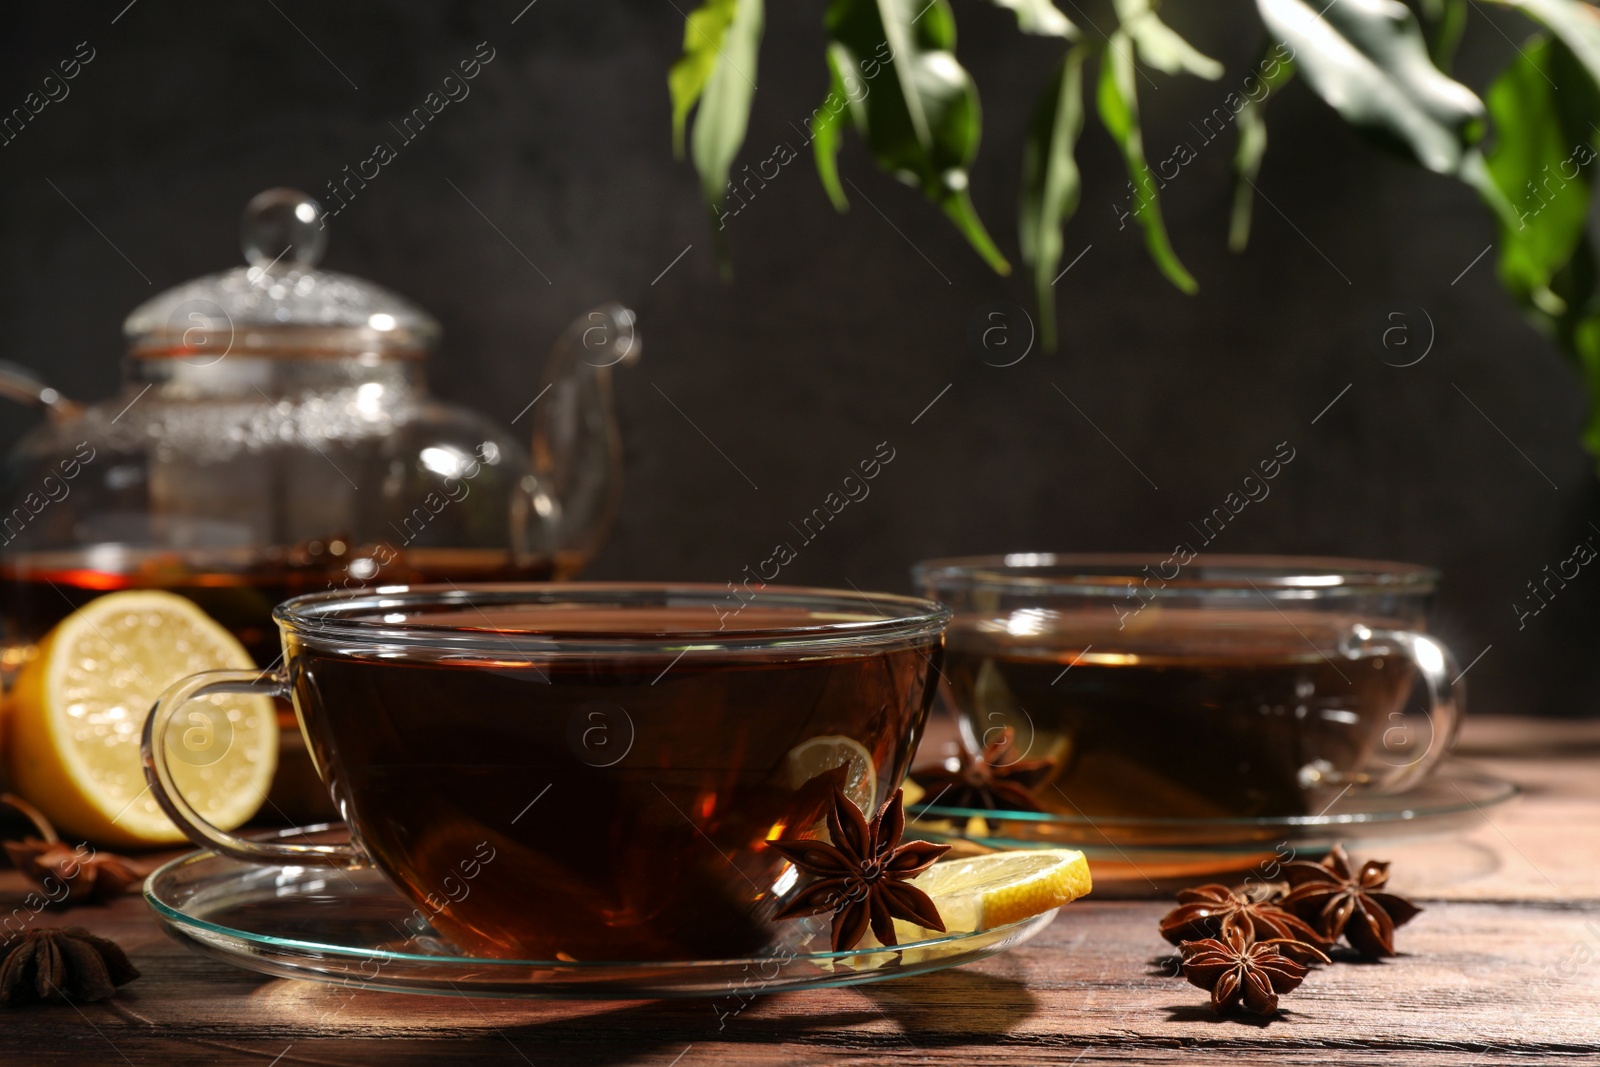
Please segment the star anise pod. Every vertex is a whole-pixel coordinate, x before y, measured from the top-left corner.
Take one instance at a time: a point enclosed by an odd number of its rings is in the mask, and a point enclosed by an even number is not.
[[[1343,847],[1337,843],[1321,863],[1299,861],[1284,865],[1283,874],[1293,888],[1281,904],[1314,926],[1330,944],[1343,936],[1356,951],[1369,959],[1395,955],[1394,930],[1412,919],[1423,909],[1402,897],[1382,890],[1387,886],[1389,862],[1369,860],[1355,873]]]
[[[1025,760],[1012,757],[1014,731],[1006,726],[995,740],[987,744],[981,754],[966,760],[954,771],[939,765],[911,773],[931,798],[928,802],[948,807],[976,810],[1005,810],[1040,812],[1044,810],[1030,793],[1030,789],[1045,779],[1053,768],[1055,762],[1049,759]]]
[[[925,893],[905,881],[926,870],[948,850],[950,846],[921,841],[899,843],[905,826],[902,791],[897,790],[868,823],[861,810],[836,786],[827,822],[832,843],[816,839],[773,841],[768,844],[814,878],[774,915],[779,920],[832,912],[832,950],[842,951],[855,947],[870,927],[880,944],[891,946],[898,944],[893,922],[896,917],[940,931],[946,929],[935,905]]]
[[[47,818],[30,803],[12,794],[0,794],[0,801],[25,815],[34,825],[40,836],[0,842],[14,867],[38,885],[53,904],[106,903],[136,887],[146,872],[131,860],[111,853],[99,852],[82,845],[75,848],[62,842]]]
[[[1314,946],[1292,939],[1271,939],[1250,943],[1237,928],[1221,940],[1210,938],[1185,942],[1179,947],[1183,957],[1182,973],[1194,986],[1210,991],[1212,1008],[1221,1014],[1241,1007],[1249,1013],[1264,1016],[1277,1012],[1279,994],[1290,992],[1299,986],[1307,974],[1312,961],[1327,963],[1330,959]]]
[[[117,987],[139,977],[140,973],[115,942],[99,937],[80,927],[33,929],[0,945],[0,1003],[17,1004],[57,997],[74,1001],[95,1001],[111,996]]]
[[[1160,934],[1172,944],[1211,938],[1226,938],[1236,932],[1242,934],[1246,944],[1273,939],[1289,939],[1308,943],[1325,950],[1333,943],[1298,916],[1269,900],[1259,899],[1243,888],[1232,889],[1220,884],[1209,884],[1180,891],[1177,895],[1179,906],[1160,920]]]

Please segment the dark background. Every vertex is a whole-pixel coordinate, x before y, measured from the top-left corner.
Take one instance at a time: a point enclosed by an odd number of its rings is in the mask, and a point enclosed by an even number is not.
[[[970,339],[993,301],[1030,304],[1026,280],[997,278],[916,193],[877,172],[851,134],[842,157],[854,209],[836,215],[821,192],[798,131],[825,92],[820,0],[775,0],[770,7],[747,162],[766,158],[780,139],[803,153],[727,224],[736,277],[721,282],[691,167],[672,160],[665,74],[681,43],[682,13],[668,0],[501,0],[495,3],[113,2],[9,10],[0,46],[0,111],[9,111],[84,40],[98,55],[0,156],[0,356],[32,366],[70,395],[93,400],[117,388],[122,317],[161,288],[239,262],[235,220],[254,192],[285,184],[316,194],[359,159],[485,40],[497,51],[465,100],[448,106],[332,223],[327,266],[374,279],[426,305],[446,324],[446,343],[431,364],[435,390],[508,421],[531,400],[538,363],[567,319],[613,296],[639,310],[645,360],[617,377],[630,472],[620,521],[588,577],[737,580],[884,440],[897,451],[865,501],[851,506],[783,572],[784,581],[905,590],[909,563],[933,555],[1021,550],[1168,550],[1285,440],[1297,457],[1210,547],[1216,551],[1342,554],[1430,562],[1446,573],[1436,626],[1467,664],[1477,710],[1569,715],[1594,713],[1600,686],[1594,641],[1600,574],[1585,571],[1521,631],[1511,604],[1600,523],[1600,491],[1578,437],[1587,403],[1577,374],[1521,320],[1494,280],[1491,222],[1466,188],[1370,150],[1299,82],[1274,97],[1252,247],[1240,257],[1226,251],[1233,132],[1206,146],[1189,128],[1240,85],[1265,37],[1247,0],[1168,3],[1167,19],[1229,68],[1222,81],[1140,77],[1150,159],[1185,138],[1200,152],[1162,194],[1175,245],[1203,288],[1186,298],[1155,273],[1134,227],[1117,228],[1128,179],[1092,114],[1078,151],[1087,187],[1066,239],[1067,261],[1091,247],[1058,287],[1064,344],[1005,368]],[[1016,262],[1015,216],[1022,132],[1061,43],[1019,36],[1010,15],[973,0],[956,0],[962,58],[985,102],[985,146],[974,175],[975,202],[997,240]],[[1458,73],[1480,92],[1528,25],[1473,4]],[[1420,346],[1387,353],[1372,335],[1398,309]],[[1393,368],[1427,341],[1419,305],[1437,332],[1431,352],[1415,367]],[[0,412],[2,444],[26,430],[31,414]],[[1019,347],[1028,324],[1011,315]]]

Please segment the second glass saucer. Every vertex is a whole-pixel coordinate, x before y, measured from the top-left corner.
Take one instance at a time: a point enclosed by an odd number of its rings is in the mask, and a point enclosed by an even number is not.
[[[983,810],[924,805],[914,808],[910,830],[933,840],[966,840],[982,848],[1073,848],[1083,850],[1094,866],[1097,895],[1116,894],[1120,883],[1144,896],[1151,889],[1164,890],[1169,882],[1190,883],[1197,878],[1241,873],[1275,860],[1321,855],[1334,844],[1445,835],[1483,823],[1489,810],[1518,796],[1518,786],[1460,763],[1447,762],[1420,785],[1400,795],[1344,794],[1318,814],[1243,818],[1153,818]]]

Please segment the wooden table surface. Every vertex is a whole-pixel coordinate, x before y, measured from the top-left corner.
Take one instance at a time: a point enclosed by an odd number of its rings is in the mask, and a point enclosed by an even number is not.
[[[964,968],[849,990],[821,990],[760,997],[735,1014],[708,1001],[532,1002],[401,995],[262,977],[201,956],[166,937],[138,897],[46,916],[38,921],[83,925],[122,944],[144,975],[107,1002],[0,1009],[0,1064],[386,1064],[398,1062],[490,1064],[660,1064],[952,1063],[973,1064],[1227,1061],[1231,1063],[1410,1064],[1600,1063],[1600,724],[1478,718],[1470,724],[1456,755],[1524,785],[1527,795],[1491,812],[1489,822],[1459,837],[1382,848],[1396,866],[1395,888],[1419,899],[1428,909],[1400,934],[1404,956],[1374,965],[1339,964],[1314,974],[1271,1023],[1221,1020],[1209,1013],[1203,992],[1164,973],[1169,949],[1155,931],[1167,902],[1087,899],[1071,905],[1035,942]],[[0,871],[0,900],[9,911],[25,892],[19,875]]]

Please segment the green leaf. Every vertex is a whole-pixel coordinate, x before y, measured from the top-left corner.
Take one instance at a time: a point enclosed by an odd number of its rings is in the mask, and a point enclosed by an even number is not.
[[[980,221],[968,195],[969,169],[977,153],[982,124],[976,85],[954,56],[955,21],[947,0],[830,0],[824,22],[830,40],[829,61],[839,78],[834,91],[855,81],[860,91],[847,95],[851,120],[881,168],[914,185],[943,210],[971,244],[999,274],[1011,269]],[[818,148],[819,158],[826,148],[831,168],[833,146]]]
[[[1539,40],[1526,45],[1491,86],[1486,96],[1495,131],[1494,147],[1486,158],[1487,172],[1512,209],[1515,219],[1503,214],[1498,271],[1504,286],[1522,303],[1550,317],[1561,317],[1568,309],[1550,285],[1558,272],[1569,262],[1585,232],[1595,168],[1591,123],[1600,112],[1600,93],[1570,49],[1558,41]]]
[[[689,115],[702,93],[717,59],[723,38],[735,12],[736,0],[705,0],[703,6],[688,15],[685,21],[683,55],[669,70],[668,81],[673,107],[673,136],[675,157],[682,159],[684,151],[684,136]]]
[[[1171,75],[1187,73],[1209,80],[1217,80],[1225,70],[1221,63],[1202,54],[1158,18],[1156,11],[1158,0],[1115,0],[1115,7],[1122,32],[1134,42],[1140,59],[1161,72]]]
[[[1553,277],[1574,255],[1589,215],[1595,155],[1590,124],[1600,113],[1600,93],[1564,43],[1541,40],[1526,46],[1489,88],[1488,103],[1494,122],[1494,149],[1486,158],[1489,174],[1517,215],[1514,223],[1503,219],[1498,273],[1512,296],[1548,315],[1565,315],[1565,303],[1549,288]]]
[[[1193,294],[1199,287],[1178,259],[1170,244],[1160,210],[1156,181],[1145,160],[1139,117],[1131,43],[1122,30],[1111,34],[1102,62],[1097,96],[1098,110],[1103,125],[1122,151],[1129,176],[1133,202],[1132,214],[1144,230],[1147,250],[1163,274],[1184,293]]]
[[[1348,122],[1411,157],[1432,172],[1457,173],[1468,149],[1481,135],[1483,105],[1471,90],[1439,71],[1432,63],[1416,16],[1397,0],[1257,0],[1257,6],[1270,32],[1293,49],[1295,65],[1314,90]]]
[[[1592,403],[1584,438],[1586,446],[1600,459],[1600,273],[1587,227],[1597,164],[1594,118],[1600,111],[1600,91],[1582,58],[1561,39],[1529,41],[1485,94],[1494,127],[1494,145],[1481,165],[1464,176],[1477,187],[1500,221],[1498,274],[1503,285],[1524,308],[1533,322],[1571,356],[1584,374]]]
[[[941,198],[940,205],[945,214],[983,259],[999,274],[1008,275],[1012,268],[1001,251],[991,238],[978,215],[967,191],[964,189]]]
[[[1014,11],[1021,32],[1044,36],[1053,36],[1075,41],[1080,35],[1078,30],[1050,0],[991,0],[996,6]]]
[[[1600,271],[1597,267],[1595,249],[1586,233],[1579,241],[1572,256],[1552,280],[1551,287],[1567,309],[1561,316],[1553,318],[1534,315],[1536,324],[1543,326],[1575,362],[1585,378],[1590,398],[1590,411],[1583,435],[1584,445],[1600,460]]]
[[[1525,15],[1541,23],[1569,49],[1582,64],[1594,81],[1600,84],[1600,13],[1593,7],[1578,0],[1489,0],[1502,6],[1517,9]]]
[[[1024,261],[1032,266],[1043,344],[1052,351],[1056,345],[1054,283],[1056,269],[1062,257],[1064,224],[1076,212],[1081,191],[1081,178],[1073,152],[1083,124],[1083,67],[1089,48],[1081,45],[1072,49],[1063,59],[1042,96],[1034,116],[1023,155],[1023,183],[1019,213],[1021,251]]]
[[[1236,120],[1239,138],[1234,160],[1234,169],[1237,179],[1229,233],[1229,247],[1234,252],[1242,252],[1248,244],[1253,209],[1254,187],[1267,146],[1267,129],[1265,124],[1264,109],[1270,95],[1292,78],[1294,71],[1287,46],[1280,42],[1271,44],[1256,68],[1258,83],[1264,88],[1259,98],[1253,97],[1247,90]]]
[[[1591,401],[1590,412],[1583,436],[1584,444],[1593,455],[1600,459],[1600,294],[1600,280],[1597,276],[1595,251],[1586,235],[1581,241],[1571,261],[1556,280],[1554,287],[1563,293],[1571,310],[1558,331],[1558,340],[1577,363],[1585,378]],[[1588,303],[1580,303],[1579,295],[1588,293]]]
[[[837,211],[844,212],[849,206],[838,177],[837,158],[841,145],[846,112],[851,105],[840,65],[850,63],[848,53],[840,56],[840,50],[831,44],[826,51],[826,60],[830,74],[830,91],[810,120],[814,158],[820,181]]]
[[[1449,72],[1467,20],[1467,0],[1424,0],[1423,9],[1431,31],[1430,56],[1436,66],[1442,71]]]
[[[679,124],[698,100],[690,141],[691,154],[701,179],[703,198],[714,211],[723,202],[731,166],[745,137],[754,93],[757,59],[764,23],[763,0],[709,0],[686,21],[684,55],[669,74],[669,87],[673,90],[675,135],[681,139]]]
[[[1586,441],[1591,451],[1600,458],[1600,403],[1595,402],[1600,396],[1600,271],[1592,241],[1586,233],[1580,240],[1572,256],[1552,281],[1552,286],[1568,309],[1554,324],[1554,338],[1576,362],[1585,375],[1590,390],[1591,408]]]

